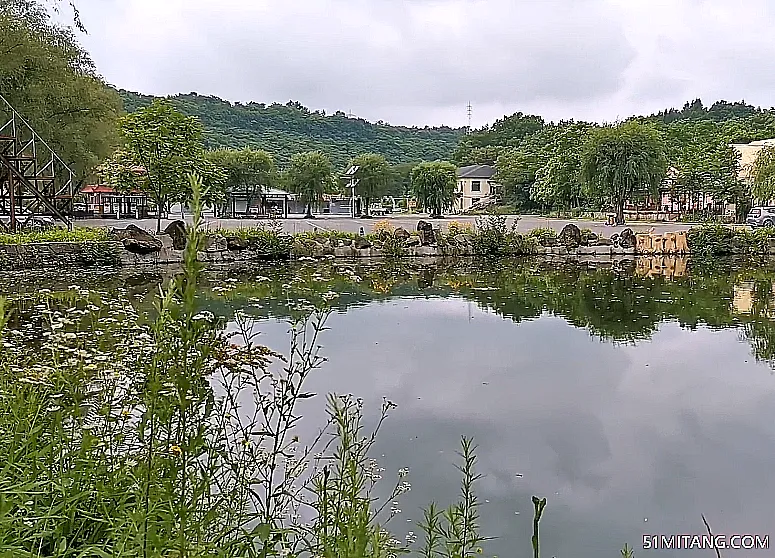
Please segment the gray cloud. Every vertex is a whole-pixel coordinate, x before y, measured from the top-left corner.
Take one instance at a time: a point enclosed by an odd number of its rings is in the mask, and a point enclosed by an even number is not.
[[[473,102],[475,125],[518,110],[541,113],[550,118],[608,119],[682,104],[689,97],[745,99],[769,106],[774,77],[765,69],[775,53],[769,34],[775,15],[766,0],[747,1],[744,11],[757,17],[739,17],[742,7],[722,0],[678,0],[667,2],[640,0],[321,0],[137,1],[81,0],[82,14],[91,33],[83,39],[107,79],[118,86],[158,94],[195,91],[234,100],[267,102],[297,100],[314,109],[351,110],[365,118],[403,124],[464,124],[466,102]]]
[[[371,421],[383,395],[398,403],[374,453],[386,469],[384,483],[389,486],[398,467],[412,467],[413,490],[402,504],[403,519],[419,519],[419,509],[433,499],[447,506],[459,490],[455,451],[461,435],[474,436],[480,448],[482,519],[488,535],[501,537],[491,548],[497,555],[518,555],[510,545],[528,552],[532,494],[548,497],[544,550],[548,555],[590,557],[610,555],[626,541],[637,547],[643,533],[702,533],[701,512],[706,514],[717,532],[767,532],[771,527],[770,496],[775,488],[775,455],[769,449],[775,441],[775,385],[768,366],[753,362],[748,344],[739,342],[738,331],[682,330],[676,323],[664,323],[651,341],[632,346],[606,344],[559,318],[544,316],[518,325],[456,299],[416,299],[373,304],[332,316],[321,341],[329,361],[309,382],[314,392],[347,391],[365,399]],[[285,325],[261,324],[262,340],[278,350],[285,346]],[[313,422],[320,417],[320,400],[316,412],[304,413]],[[392,527],[401,534],[401,521]]]

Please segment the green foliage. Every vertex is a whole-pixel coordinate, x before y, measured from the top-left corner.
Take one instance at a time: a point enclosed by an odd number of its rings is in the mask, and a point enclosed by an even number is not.
[[[551,228],[535,228],[528,232],[527,236],[531,237],[536,239],[540,244],[544,242],[557,240],[558,234],[556,230]]]
[[[472,246],[474,254],[489,257],[504,257],[534,254],[538,245],[536,238],[529,236],[524,236],[516,232],[517,222],[513,223],[511,227],[507,226],[507,216],[494,213],[477,218],[476,231],[472,238]]]
[[[365,202],[365,214],[368,215],[370,202],[372,198],[377,198],[385,194],[393,176],[389,165],[383,156],[375,153],[367,153],[358,156],[351,160],[350,165],[356,165],[360,167],[355,176],[358,181],[358,183],[355,189],[357,194],[363,198]]]
[[[326,155],[337,169],[343,169],[354,153],[368,152],[382,154],[390,164],[395,164],[449,158],[464,130],[445,127],[431,128],[410,128],[371,123],[359,118],[349,118],[340,112],[330,115],[320,112],[313,112],[299,104],[231,103],[218,98],[191,93],[168,97],[169,102],[185,114],[199,118],[205,128],[204,137],[207,148],[241,148],[249,146],[272,153],[281,169],[289,166],[292,155],[302,152],[318,151]],[[155,98],[121,90],[120,94],[127,110],[132,111],[150,104]]]
[[[218,149],[206,152],[206,159],[222,170],[225,176],[224,186],[227,192],[232,193],[236,192],[252,196],[257,196],[266,188],[272,187],[277,183],[278,177],[274,161],[271,155],[265,151],[248,148],[241,149]]]
[[[312,217],[312,205],[320,201],[324,193],[331,191],[335,188],[336,181],[333,177],[333,168],[329,159],[321,152],[315,151],[311,152],[299,153],[292,157],[290,165],[284,177],[284,181],[290,190],[299,195],[299,199],[307,206],[306,217]]]
[[[393,258],[405,256],[407,253],[406,244],[404,240],[397,238],[391,234],[385,234],[382,239],[382,252],[385,257]]]
[[[497,120],[491,127],[487,126],[461,138],[461,142],[453,157],[454,161],[462,166],[466,164],[484,164],[497,159],[497,151],[487,148],[506,146],[515,146],[523,139],[540,130],[544,127],[544,121],[541,117],[518,112],[510,116]]]
[[[457,167],[449,162],[438,161],[418,164],[412,171],[411,176],[412,190],[423,206],[436,216],[441,216],[445,209],[449,208],[455,199],[455,193],[457,182]]]
[[[386,196],[401,197],[406,197],[410,195],[411,191],[411,172],[419,162],[411,162],[409,163],[402,163],[394,165],[390,168],[390,179],[385,194]]]
[[[72,230],[61,228],[54,228],[37,232],[4,233],[0,233],[0,245],[24,244],[28,244],[48,242],[102,242],[110,240],[108,230],[104,228],[75,228]]]
[[[752,193],[755,199],[763,203],[767,203],[775,197],[775,150],[771,147],[765,147],[758,155],[751,170],[751,176],[753,184]]]
[[[217,230],[210,233],[228,238],[236,238],[248,241],[250,250],[259,255],[263,256],[269,260],[285,260],[290,257],[293,244],[293,237],[271,229],[256,227],[247,227],[234,230]]]
[[[445,510],[441,510],[432,502],[423,512],[424,519],[418,525],[425,535],[420,554],[423,558],[462,557],[468,558],[484,553],[480,545],[489,539],[481,535],[479,521],[479,502],[475,490],[475,484],[483,477],[476,472],[477,459],[476,448],[472,439],[463,437],[461,441],[461,450],[457,453],[463,463],[457,466],[461,474],[460,500]]]
[[[764,227],[751,231],[744,229],[732,229],[723,225],[710,224],[690,229],[687,234],[687,242],[693,256],[704,257],[731,255],[741,255],[746,256],[769,254],[771,242],[775,247],[775,228]]]
[[[202,127],[195,118],[185,116],[167,102],[156,101],[149,106],[122,117],[120,123],[123,146],[113,157],[101,166],[100,172],[106,181],[121,191],[140,191],[145,193],[155,202],[157,209],[157,232],[160,232],[161,212],[167,211],[171,203],[183,203],[189,200],[192,194],[187,176],[195,173],[202,177],[207,187],[206,191],[210,202],[221,199],[225,177],[222,170],[205,159],[201,141]]]
[[[655,193],[664,178],[667,165],[663,143],[659,134],[654,127],[634,122],[628,122],[617,125],[598,128],[592,133],[581,157],[583,178],[588,187],[609,199],[617,214],[618,222],[623,222],[624,203],[635,196],[642,196],[648,193]]]
[[[96,165],[111,153],[117,141],[116,123],[121,111],[121,100],[115,91],[109,88],[98,74],[90,57],[78,43],[72,30],[52,22],[47,9],[36,2],[25,0],[3,0],[0,4],[0,92],[64,161],[71,165],[79,181],[88,179]],[[0,107],[0,118],[4,113],[4,107]]]

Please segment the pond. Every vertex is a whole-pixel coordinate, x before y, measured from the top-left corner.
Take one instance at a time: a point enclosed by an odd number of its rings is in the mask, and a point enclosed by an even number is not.
[[[323,412],[325,392],[348,393],[361,398],[373,426],[384,397],[397,405],[382,429],[375,447],[388,492],[399,468],[409,467],[412,490],[400,498],[401,512],[390,524],[401,537],[422,517],[421,508],[433,500],[444,507],[455,501],[459,488],[458,451],[461,436],[473,437],[477,445],[482,534],[496,539],[487,543],[487,552],[501,556],[530,555],[534,494],[549,501],[540,526],[543,556],[614,557],[626,542],[640,555],[643,534],[704,534],[703,513],[715,533],[749,533],[774,536],[772,497],[775,491],[775,264],[703,266],[682,260],[660,259],[601,268],[522,261],[493,264],[458,263],[316,262],[244,269],[210,269],[198,294],[200,307],[226,319],[233,330],[235,312],[254,316],[260,342],[282,353],[288,350],[288,321],[327,303],[332,310],[319,340],[327,363],[313,374],[306,387],[320,396],[307,402],[302,436],[312,434]],[[45,287],[55,293],[72,285],[119,292],[141,311],[149,311],[158,286],[171,271],[130,274],[88,273],[75,277],[29,274],[0,277],[0,290],[11,298]]]

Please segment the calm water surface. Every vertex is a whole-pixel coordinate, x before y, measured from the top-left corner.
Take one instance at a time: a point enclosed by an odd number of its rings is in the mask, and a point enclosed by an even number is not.
[[[553,266],[522,262],[484,266],[360,264],[314,264],[210,272],[200,304],[230,321],[238,310],[256,317],[261,342],[281,352],[288,349],[288,320],[334,294],[333,311],[320,340],[328,363],[310,379],[310,391],[350,393],[363,398],[371,424],[375,421],[383,396],[397,404],[379,438],[375,457],[385,469],[384,489],[388,492],[400,467],[409,467],[412,491],[401,499],[402,512],[391,525],[402,536],[431,500],[445,507],[458,495],[457,450],[461,435],[473,436],[478,444],[482,533],[496,538],[486,549],[501,556],[531,556],[532,494],[549,500],[542,522],[542,556],[583,557],[615,556],[626,541],[635,548],[638,556],[687,554],[640,550],[643,533],[703,533],[702,513],[717,533],[775,534],[775,379],[771,362],[775,354],[775,267],[768,264],[703,268],[680,261],[658,261],[623,268],[595,270],[573,265]],[[80,276],[79,281],[126,292],[139,305],[149,305],[160,276],[153,274]],[[46,285],[54,290],[72,282],[72,278],[10,276],[0,279],[5,291],[20,292]],[[322,416],[324,398],[318,396],[304,408],[310,434]],[[726,551],[725,556],[772,555],[770,551]]]

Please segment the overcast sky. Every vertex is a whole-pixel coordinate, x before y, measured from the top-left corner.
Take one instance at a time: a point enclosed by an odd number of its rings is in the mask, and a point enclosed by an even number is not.
[[[284,102],[294,99],[313,109],[342,110],[373,121],[380,120],[403,125],[466,125],[468,101],[472,104],[475,128],[517,111],[539,114],[550,120],[569,118],[604,121],[656,111],[700,96],[707,103],[723,98],[769,107],[775,104],[775,40],[775,2],[768,0],[95,0],[77,0],[89,34],[80,37],[106,79],[118,87],[158,95],[195,91],[235,101]]]

